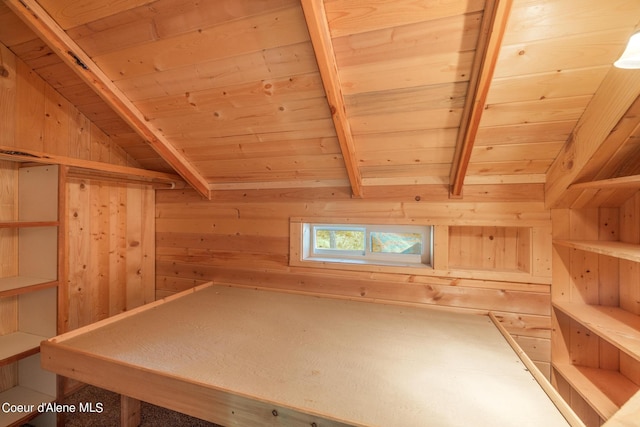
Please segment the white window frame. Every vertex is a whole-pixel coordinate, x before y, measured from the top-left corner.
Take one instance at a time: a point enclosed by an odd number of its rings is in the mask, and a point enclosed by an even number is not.
[[[433,226],[427,225],[381,224],[344,224],[313,222],[304,222],[302,226],[301,241],[301,261],[322,262],[348,264],[357,264],[389,266],[424,267],[433,268]],[[422,234],[422,254],[385,254],[372,252],[371,243],[371,232],[412,233]],[[315,249],[315,232],[317,228],[323,229],[365,231],[365,251],[351,251],[327,249]]]

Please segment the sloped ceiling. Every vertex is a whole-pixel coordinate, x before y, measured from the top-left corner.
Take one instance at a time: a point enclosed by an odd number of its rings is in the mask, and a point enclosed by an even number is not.
[[[354,0],[223,0],[218,1],[148,0],[104,2],[100,0],[5,0],[0,6],[0,40],[98,125],[145,168],[162,171],[175,170],[203,194],[215,189],[340,186],[350,186],[356,196],[366,197],[367,188],[386,186],[437,185],[453,193],[463,183],[541,183],[603,82],[614,77],[611,65],[640,21],[638,0]]]

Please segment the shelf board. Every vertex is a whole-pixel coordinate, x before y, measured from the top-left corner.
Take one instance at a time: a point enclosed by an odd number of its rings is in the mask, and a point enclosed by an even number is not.
[[[627,427],[632,426],[637,423],[638,415],[640,412],[640,391],[639,391],[625,403],[622,407],[612,418],[607,421],[606,427]]]
[[[584,326],[600,337],[635,359],[640,362],[640,316],[634,314],[617,307],[591,305],[580,303],[558,302],[557,301],[552,304],[558,309]]]
[[[591,241],[569,240],[554,240],[554,244],[571,248],[609,256],[632,261],[640,262],[640,245],[615,241]]]
[[[566,364],[554,364],[553,367],[581,396],[598,414],[602,418],[606,420],[613,416],[640,388],[623,375],[616,371],[585,367]]]
[[[18,229],[16,228],[38,227],[55,227],[59,226],[59,221],[21,221],[15,220],[17,221],[0,221],[0,229],[5,228],[11,228]]]
[[[0,337],[0,366],[14,362],[19,359],[35,354],[39,352],[40,342],[47,339],[47,337],[21,332],[14,332]]]
[[[57,286],[58,283],[56,279],[32,277],[26,276],[13,276],[9,277],[0,278],[0,297],[6,297],[34,291]]]
[[[0,393],[0,402],[7,402],[11,404],[34,405],[36,409],[40,403],[47,403],[55,401],[55,397],[20,386],[16,386],[4,392]],[[6,413],[0,410],[0,425],[4,426],[9,425],[26,420],[33,417],[36,413],[20,412],[12,412]]]

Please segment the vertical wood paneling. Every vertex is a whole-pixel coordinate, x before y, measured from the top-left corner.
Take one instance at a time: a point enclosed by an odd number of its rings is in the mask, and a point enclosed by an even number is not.
[[[449,227],[444,225],[435,225],[433,231],[433,252],[438,254],[437,256],[433,255],[433,265],[435,269],[445,270],[449,270]]]
[[[597,304],[599,296],[597,267],[598,263],[598,255],[590,252],[577,250],[572,250],[570,255],[572,292],[571,297],[572,301],[581,301],[591,304]],[[598,236],[598,228],[595,226],[598,222],[598,209],[585,209],[583,210],[572,210],[570,213],[570,233],[571,239],[580,240],[597,240]]]
[[[526,228],[510,227],[478,227],[456,226],[449,228],[450,239],[449,244],[449,266],[459,268],[530,272],[531,267],[531,230]],[[541,241],[542,245],[550,242]],[[546,250],[548,253],[549,245]]]
[[[85,325],[152,301],[155,293],[155,276],[153,255],[155,251],[154,226],[153,189],[146,186],[70,178],[67,186],[69,203],[69,227],[68,246],[69,260],[70,330]]]
[[[530,249],[532,253],[531,258],[531,271],[534,276],[545,277],[551,277],[552,273],[552,253],[549,249],[552,245],[552,231],[551,227],[540,227],[531,229],[531,244]]]
[[[43,144],[43,148],[46,153],[65,156],[68,154],[68,140],[70,133],[70,118],[69,120],[71,106],[68,101],[64,98],[50,86],[45,85],[44,117]]]
[[[68,144],[68,155],[75,158],[89,160],[91,151],[90,148],[91,137],[90,132],[90,122],[88,118],[77,110],[75,107],[72,107],[70,113],[70,120]]]
[[[95,290],[91,303],[93,305],[92,314],[92,318],[97,319],[102,319],[109,316],[109,289],[108,270],[106,267],[109,261],[109,223],[111,219],[110,211],[110,207],[107,202],[109,199],[109,185],[96,181],[89,181],[90,203],[90,281],[92,286]]]
[[[63,332],[66,328],[68,324],[69,304],[69,289],[67,285],[69,274],[69,263],[65,262],[69,252],[64,251],[68,248],[68,231],[67,227],[69,223],[68,216],[68,200],[67,196],[68,192],[66,184],[69,168],[65,166],[60,166],[58,177],[58,213],[57,217],[60,224],[58,228],[58,252],[57,256],[58,260],[58,281],[57,298],[58,302],[57,307],[57,333]]]
[[[0,161],[0,220],[17,220],[18,214],[16,183],[18,179],[16,164],[4,161]],[[8,228],[6,229],[0,229],[0,277],[16,275],[18,270],[17,256],[18,252],[17,230]]]
[[[126,266],[127,229],[126,224],[127,189],[122,186],[116,186],[110,193],[109,206],[110,204],[110,219],[109,242],[110,246],[109,251],[109,299],[110,303],[109,312],[112,314],[120,313],[126,309],[126,279],[127,275]]]
[[[597,272],[598,288],[598,305],[619,307],[619,286],[613,286],[611,285],[619,282],[619,270],[620,262],[617,258],[601,255],[598,258]],[[610,208],[602,207],[598,209],[598,240],[609,241],[614,241],[619,240],[619,208]],[[599,345],[599,367],[603,369],[616,370],[620,370],[620,359],[622,355],[618,349],[601,339]]]
[[[126,219],[127,227],[127,246],[126,253],[127,257],[126,270],[131,286],[127,286],[127,296],[126,301],[127,307],[134,307],[144,303],[144,293],[142,281],[142,273],[140,261],[142,257],[142,225],[139,220],[142,210],[142,204],[140,192],[133,188],[127,188],[127,215]]]
[[[144,303],[154,302],[156,293],[155,278],[155,235],[156,231],[155,226],[155,190],[148,188],[140,187],[142,201],[141,212],[139,219],[141,226],[141,258],[140,262],[141,266],[141,278]]]
[[[0,145],[11,146],[15,144],[16,112],[16,94],[17,78],[16,61],[15,57],[4,45],[0,43],[0,130]]]
[[[601,255],[598,260],[599,305],[619,307],[619,286],[611,286],[610,284],[619,283],[620,262],[617,258]],[[619,240],[619,208],[599,208],[599,231],[598,240],[611,241],[615,241]]]
[[[110,142],[108,136],[98,128],[95,124],[91,123],[90,128],[91,143],[90,148],[90,160],[109,163],[110,158]]]
[[[64,251],[68,254],[68,282],[69,308],[68,325],[64,325],[65,331],[75,329],[90,322],[91,316],[87,311],[90,306],[89,301],[91,300],[89,283],[90,283],[89,267],[90,241],[90,220],[88,206],[90,206],[89,199],[89,193],[86,181],[70,180],[67,184],[68,217],[67,228],[69,237],[67,241],[68,248]]]
[[[620,306],[626,310],[636,314],[640,315],[640,264],[624,260],[620,260]],[[638,192],[622,206],[620,212],[620,239],[625,242],[639,244],[640,242],[640,192]]]
[[[45,108],[45,98],[44,94],[45,90],[45,83],[36,73],[29,69],[27,65],[18,60],[16,64],[17,76],[17,83],[16,87],[17,93],[16,112],[15,143],[21,148],[39,151],[43,151],[43,143]]]

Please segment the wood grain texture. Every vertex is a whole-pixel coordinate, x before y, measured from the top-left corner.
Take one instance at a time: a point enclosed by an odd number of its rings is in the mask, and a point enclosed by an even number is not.
[[[640,367],[637,343],[638,314],[636,301],[637,297],[638,233],[637,221],[638,209],[636,194],[619,206],[610,207],[606,205],[599,207],[555,210],[553,217],[554,239],[554,284],[551,298],[554,302],[553,364],[558,374],[555,380],[557,387],[565,389],[564,394],[586,425],[599,425],[611,418],[638,389],[638,374]],[[578,393],[582,398],[575,398]]]
[[[324,2],[316,0],[308,0],[302,2],[303,9],[307,25],[318,63],[319,71],[322,79],[341,150],[347,172],[354,197],[362,197],[362,179],[356,156],[351,126],[348,120],[343,93],[331,37],[330,30],[325,10]]]
[[[69,235],[66,248],[69,277],[67,288],[69,299],[69,320],[64,330],[68,331],[94,322],[154,300],[154,253],[153,222],[148,219],[153,217],[153,188],[144,185],[124,184],[70,178],[67,185]]]
[[[416,308],[374,304],[257,289],[216,286],[203,286],[180,297],[152,305],[153,309],[139,310],[43,344],[45,365],[64,375],[86,380],[89,364],[98,363],[105,367],[90,381],[134,398],[143,396],[155,403],[225,424],[239,421],[246,425],[263,425],[274,416],[290,425],[326,424],[355,426],[400,424],[422,426],[426,416],[436,418],[445,425],[461,426],[486,415],[487,422],[511,425],[515,416],[522,425],[568,425],[564,419],[522,367],[519,360],[487,317]],[[514,412],[505,419],[495,413],[504,414],[504,407],[487,403],[482,414],[443,411],[438,399],[461,401],[466,394],[459,392],[480,385],[483,390],[493,390],[492,394],[508,389]],[[487,366],[481,370],[463,367],[465,374],[452,376],[438,368],[438,361],[469,353],[475,355],[456,365]],[[386,410],[369,410],[381,392],[390,404]],[[152,332],[173,333],[181,343],[159,339]],[[316,358],[315,353],[328,354],[337,348],[343,348],[338,358]],[[125,381],[125,370],[138,379],[143,371],[150,381]],[[450,346],[432,347],[435,339],[448,336]],[[248,345],[245,338],[247,334],[263,338]],[[495,369],[501,372],[498,381],[484,369]],[[175,346],[193,349],[188,353],[172,350]],[[327,386],[334,386],[337,393],[322,393]],[[143,351],[124,351],[134,343]],[[483,350],[476,353],[472,351],[481,341]],[[478,374],[484,379],[465,383]],[[280,326],[296,319],[286,330]],[[259,373],[246,366],[260,366]],[[404,409],[400,414],[396,409],[401,402]],[[220,404],[231,404],[231,412]],[[522,399],[512,399],[521,393],[525,394]],[[178,325],[170,319],[182,318]],[[283,379],[290,387],[280,387]],[[166,327],[156,328],[161,320]],[[425,381],[437,387],[425,387]],[[404,363],[387,363],[399,359]],[[131,333],[122,334],[120,327]],[[362,327],[370,332],[362,335]]]
[[[512,2],[508,0],[485,1],[481,26],[469,83],[469,90],[467,95],[454,156],[450,176],[452,197],[460,197],[462,193],[462,188],[471,157],[476,136],[485,107],[486,100],[490,87],[507,24]]]
[[[401,136],[431,131],[464,133],[464,102],[471,103],[474,84],[469,85],[474,59],[482,57],[481,22],[492,14],[488,2],[424,1],[374,2],[365,6],[352,0],[331,0],[322,3],[323,14],[305,21],[299,2],[288,0],[198,2],[170,0],[93,5],[86,1],[56,3],[49,0],[40,5],[86,55],[80,61],[92,61],[141,112],[167,140],[207,182],[201,189],[241,188],[328,187],[358,172],[361,188],[408,186],[434,183],[449,185],[454,158],[449,147],[435,150],[427,136],[414,159],[411,155],[418,140]],[[496,73],[489,83],[487,97],[475,110],[482,113],[474,146],[492,146],[487,150],[469,150],[468,182],[539,182],[573,131],[591,99],[609,98],[613,92],[602,83],[639,19],[633,0],[616,0],[609,6],[588,0],[576,11],[574,0],[529,0],[516,3],[506,22],[503,45],[496,47]],[[119,117],[68,68],[78,68],[74,63],[65,64],[4,4],[0,14],[0,40],[43,79],[145,168],[169,172],[176,153],[161,146],[158,154],[142,138],[131,130],[132,123]],[[316,165],[309,157],[297,168],[269,170],[270,165],[258,160],[243,167],[239,159],[255,159],[263,154],[243,151],[240,140],[262,141],[266,151],[278,152],[269,163],[291,163],[280,147],[319,137],[333,137],[353,133],[351,148],[342,151],[343,171],[325,172],[326,158],[318,154]],[[629,140],[619,151],[597,150],[607,168],[594,168],[612,177],[631,174],[638,145]],[[582,192],[574,202],[580,206],[619,205],[630,195],[622,191]],[[318,65],[329,63],[335,69],[333,90],[303,85],[310,78],[318,80]],[[342,111],[335,101],[303,103],[312,99],[321,100],[326,94],[340,93],[346,108],[336,131],[329,104]],[[27,135],[37,149],[39,136],[64,127],[55,114]],[[325,50],[334,54],[315,56],[308,29],[324,27]],[[377,158],[360,141],[393,140]],[[276,109],[254,108],[253,100],[270,104]],[[56,114],[68,107],[51,104],[47,108]],[[24,7],[13,1],[14,11],[23,12]],[[609,132],[590,133],[596,140]],[[519,140],[520,148],[503,146]],[[220,144],[227,150],[223,157],[217,149]],[[216,161],[202,161],[206,157],[218,157]],[[596,101],[596,111],[606,106]],[[58,52],[67,60],[66,49]],[[219,173],[216,162],[223,162]]]
[[[439,275],[424,276],[402,269],[394,272],[356,271],[290,266],[290,217],[321,218],[325,221],[337,221],[342,217],[350,222],[384,220],[396,223],[423,221],[445,228],[453,226],[501,231],[505,227],[539,230],[540,234],[549,233],[550,215],[543,208],[540,195],[539,202],[505,203],[484,201],[468,202],[449,202],[448,189],[443,186],[440,202],[424,194],[418,202],[415,193],[381,192],[375,199],[352,200],[348,188],[329,188],[315,191],[271,189],[215,192],[214,202],[203,202],[191,191],[158,191],[156,210],[157,241],[156,256],[156,279],[158,296],[163,296],[208,280],[215,279],[236,283],[343,296],[368,300],[403,301],[410,304],[431,305],[473,312],[500,311],[511,324],[509,331],[517,335],[541,340],[537,345],[526,345],[535,354],[534,361],[549,363],[550,356],[533,348],[543,349],[549,345],[549,292],[550,272],[547,261],[542,261],[547,268],[541,267],[530,273],[533,256],[548,260],[551,247],[549,239],[541,238],[522,239],[527,247],[519,247],[514,234],[509,247],[514,251],[506,256],[506,248],[499,261],[506,271],[483,270],[482,263],[455,267],[442,260],[449,259],[448,232],[444,232],[448,245],[438,244],[435,260],[442,268]],[[547,321],[546,327],[524,313],[534,314]],[[516,259],[516,248],[527,257]],[[522,316],[523,321],[512,321],[516,316]],[[498,246],[499,237],[490,242]],[[487,246],[487,256],[494,256]]]
[[[604,83],[606,91],[592,100],[590,109],[581,117],[581,123],[586,124],[578,127],[569,139],[564,149],[554,162],[547,175],[547,184],[546,189],[548,206],[554,206],[560,202],[562,196],[567,188],[585,168],[594,154],[601,146],[610,132],[617,124],[629,107],[636,99],[638,95],[632,88],[639,85],[634,79],[635,75],[622,73],[618,70],[611,70],[605,79]],[[609,96],[619,92],[619,96]],[[604,108],[605,114],[599,108]],[[603,93],[610,94],[605,97]],[[608,107],[603,106],[608,103]]]
[[[23,3],[11,3],[11,7],[14,12],[20,15],[22,19],[29,23],[30,27],[42,37],[48,41],[49,45],[60,57],[65,63],[71,67],[84,82],[99,93],[101,97],[126,122],[158,151],[164,151],[164,155],[171,159],[172,166],[186,176],[194,187],[199,189],[202,194],[208,194],[208,188],[197,171],[176,152],[174,147],[167,143],[165,137],[148,125],[144,117],[106,76],[81,49],[77,46],[51,17],[47,12],[36,3],[32,3],[26,9]]]

